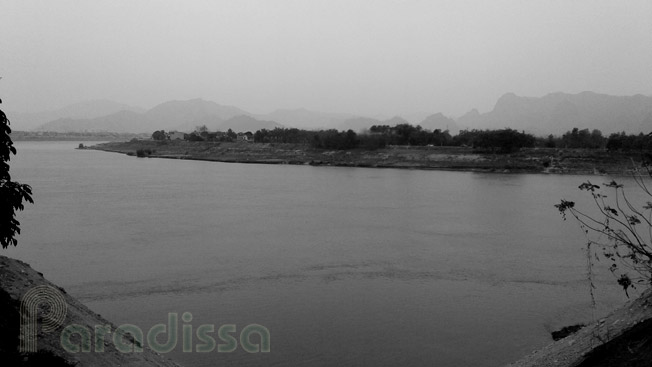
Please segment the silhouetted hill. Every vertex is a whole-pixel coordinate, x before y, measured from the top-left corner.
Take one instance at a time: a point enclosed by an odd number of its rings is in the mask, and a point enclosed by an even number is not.
[[[225,106],[199,98],[185,101],[171,101],[160,104],[145,112],[126,108],[114,110],[122,105],[106,101],[85,102],[58,111],[34,115],[51,117],[37,129],[61,132],[104,132],[150,133],[156,130],[169,130],[192,131],[198,126],[206,125],[211,131],[231,128],[235,130],[254,131],[260,128],[272,129],[281,126],[308,129],[334,129],[359,131],[374,125],[393,125],[411,123],[404,118],[397,116],[383,121],[373,118],[341,113],[316,112],[303,109],[290,110],[282,109],[263,115],[255,115],[234,106]],[[454,120],[439,113],[430,115],[420,122],[412,121],[411,125],[420,125],[425,129],[449,129],[454,135],[460,128],[477,129],[498,129],[507,127],[540,135],[554,134],[559,136],[575,127],[601,130],[604,135],[622,131],[629,133],[650,132],[652,128],[652,97],[640,95],[630,96],[613,96],[588,92],[575,94],[554,93],[541,97],[523,97],[508,93],[499,98],[493,110],[482,115],[475,109]],[[30,123],[23,116],[9,114],[13,129],[26,130],[20,123]],[[102,111],[112,111],[104,115],[95,116]]]
[[[280,109],[268,114],[253,116],[257,118],[275,121],[288,127],[293,127],[305,129],[323,129],[334,128],[340,125],[346,120],[355,116],[351,114],[341,113],[334,113],[316,112],[301,108],[302,109]]]
[[[144,109],[108,100],[92,100],[73,104],[59,109],[41,112],[32,113],[8,112],[8,116],[14,130],[31,130],[36,128],[45,123],[59,119],[91,119],[112,114],[121,111],[127,111],[140,113],[145,111]]]
[[[274,121],[263,121],[252,118],[254,117],[243,115],[239,115],[231,118],[227,120],[219,126],[216,130],[224,131],[228,131],[228,129],[232,129],[235,132],[256,132],[257,130],[266,129],[270,130],[279,127],[283,127],[283,126]]]
[[[113,132],[126,133],[124,132],[137,133],[148,132],[147,124],[143,123],[145,118],[142,114],[130,111],[121,111],[105,116],[89,119],[83,119],[63,118],[52,121],[42,125],[34,130],[39,131],[66,132],[64,133],[75,132]]]
[[[381,124],[384,125],[394,126],[400,124],[410,124],[407,120],[399,116],[395,116],[391,118],[383,121],[382,120]]]
[[[179,131],[188,132],[194,131],[197,127],[206,126],[209,131],[214,131],[218,130],[221,125],[226,121],[218,116],[212,115],[207,116],[203,116],[194,120],[187,121],[173,128],[167,130],[175,130]]]
[[[560,135],[574,127],[600,130],[606,135],[610,133],[624,131],[629,133],[648,132],[652,131],[652,97],[640,95],[630,96],[615,96],[586,92],[576,94],[552,93],[540,98],[530,97],[521,97],[511,93],[504,94],[497,102],[493,110],[487,113],[478,115],[470,113],[458,119],[458,124],[471,128],[502,128],[507,127],[531,132],[542,135],[550,133]]]
[[[154,107],[145,113],[148,119],[158,122],[160,129],[169,129],[187,122],[193,122],[202,120],[209,116],[216,116],[223,120],[226,120],[232,117],[240,115],[250,115],[249,113],[236,107],[220,105],[214,102],[200,99],[194,99],[185,101],[173,101],[165,102]]]
[[[461,129],[466,129],[472,127],[476,128],[482,125],[481,121],[482,117],[477,109],[473,109],[468,112],[462,116],[456,119],[457,126]]]
[[[442,131],[448,130],[451,134],[455,135],[459,130],[458,126],[454,120],[450,118],[445,116],[441,113],[437,113],[427,117],[422,121],[419,124],[422,128],[430,130],[434,130],[439,129]]]
[[[337,129],[344,130],[351,129],[355,131],[362,131],[368,129],[374,125],[385,125],[394,126],[400,124],[420,125],[423,129],[433,130],[438,129],[451,131],[454,135],[459,129],[456,123],[453,119],[447,117],[440,113],[427,116],[422,122],[412,123],[399,115],[383,121],[377,119],[366,117],[356,117],[345,120]]]
[[[382,121],[373,118],[365,117],[355,117],[346,120],[337,127],[338,130],[348,130],[350,129],[357,132],[368,130],[371,126],[376,125],[383,125]]]
[[[73,118],[66,118],[55,120],[40,126],[38,130],[45,131],[68,132],[99,131],[142,133],[152,132],[158,130],[193,130],[197,126],[206,125],[210,128],[219,126],[228,118],[249,113],[236,107],[220,105],[216,103],[199,99],[184,101],[171,101],[160,104],[143,113],[123,111],[96,118],[77,119]]]

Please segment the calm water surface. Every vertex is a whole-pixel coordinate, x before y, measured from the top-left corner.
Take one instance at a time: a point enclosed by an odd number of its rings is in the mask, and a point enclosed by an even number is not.
[[[507,175],[407,170],[235,164],[156,159],[140,159],[118,154],[73,149],[79,142],[18,142],[18,155],[10,162],[13,178],[33,186],[35,203],[20,215],[23,230],[18,246],[2,253],[24,260],[100,314],[117,324],[132,323],[146,331],[154,324],[166,322],[168,312],[192,312],[192,326],[235,324],[239,330],[252,322],[266,326],[271,332],[271,353],[249,354],[239,349],[233,353],[182,353],[180,345],[168,356],[187,366],[231,365],[354,366],[500,366],[550,342],[549,331],[568,324],[591,320],[582,233],[572,221],[563,222],[553,206],[561,197],[576,200],[581,196],[575,187],[587,178],[578,176]],[[598,314],[625,301],[608,274],[598,275]]]

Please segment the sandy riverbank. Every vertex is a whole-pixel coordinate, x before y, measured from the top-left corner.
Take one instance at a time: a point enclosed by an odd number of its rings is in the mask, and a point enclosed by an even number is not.
[[[164,141],[137,140],[139,141],[105,143],[92,146],[91,149],[134,155],[141,149],[147,157],[156,158],[183,159],[241,163],[315,165],[355,167],[424,169],[435,170],[450,170],[507,173],[541,173],[630,175],[635,164],[640,166],[641,154],[614,153],[597,150],[581,150],[542,148],[525,149],[511,154],[493,154],[485,152],[478,152],[469,147],[418,147],[401,146],[372,150],[355,149],[351,150],[321,150],[298,144],[248,143]]]

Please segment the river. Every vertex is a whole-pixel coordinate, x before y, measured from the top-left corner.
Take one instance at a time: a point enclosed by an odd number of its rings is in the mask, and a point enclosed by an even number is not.
[[[18,247],[3,251],[4,255],[22,259],[97,312],[117,324],[132,323],[146,331],[154,324],[167,322],[167,313],[191,313],[194,330],[205,324],[219,326],[235,324],[238,333],[248,324],[259,324],[270,330],[270,353],[247,353],[240,346],[232,353],[183,352],[180,345],[167,355],[187,366],[244,366],[267,365],[316,366],[501,366],[551,342],[550,331],[570,324],[592,320],[583,233],[572,220],[564,221],[553,206],[563,197],[586,205],[576,187],[588,177],[555,175],[501,174],[385,169],[243,164],[138,158],[112,153],[74,149],[80,142],[17,142],[18,154],[10,161],[13,179],[33,186],[35,203],[19,215],[22,230]],[[626,300],[608,273],[597,273],[597,316]],[[607,178],[589,177],[599,183]]]

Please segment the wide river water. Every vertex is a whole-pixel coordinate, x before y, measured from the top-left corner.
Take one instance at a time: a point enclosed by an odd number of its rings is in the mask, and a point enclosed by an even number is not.
[[[576,187],[588,178],[583,176],[489,174],[439,171],[215,163],[196,161],[136,158],[114,153],[74,149],[80,142],[17,142],[18,154],[10,161],[13,179],[33,186],[35,203],[19,215],[22,230],[18,246],[1,254],[22,259],[93,309],[118,325],[130,322],[146,332],[153,324],[166,323],[168,313],[192,312],[191,326],[215,325],[214,339],[220,326],[235,323],[238,334],[247,324],[262,324],[271,334],[271,352],[249,354],[239,346],[233,353],[183,353],[180,343],[168,356],[187,366],[363,366],[501,366],[551,342],[550,331],[572,323],[586,322],[627,300],[610,275],[600,272],[596,278],[598,309],[592,312],[586,275],[585,237],[573,220],[564,221],[553,206],[563,197],[587,204]],[[599,184],[608,178],[590,177]]]

